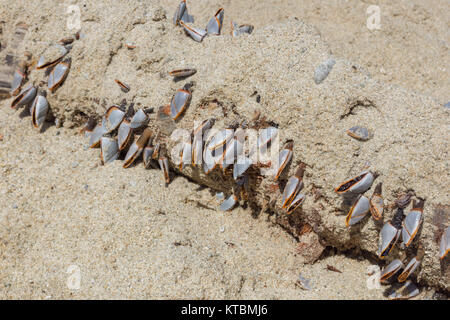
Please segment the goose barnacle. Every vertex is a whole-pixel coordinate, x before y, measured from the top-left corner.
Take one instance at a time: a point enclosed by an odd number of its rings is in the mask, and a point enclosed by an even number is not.
[[[38,128],[43,124],[47,117],[48,111],[48,102],[46,98],[46,92],[42,90],[40,90],[36,96],[31,107],[30,111],[32,119],[32,125],[36,128]]]
[[[19,107],[26,106],[33,102],[37,92],[37,88],[33,85],[29,85],[23,89],[16,98],[12,101],[11,106],[11,108],[15,109]]]

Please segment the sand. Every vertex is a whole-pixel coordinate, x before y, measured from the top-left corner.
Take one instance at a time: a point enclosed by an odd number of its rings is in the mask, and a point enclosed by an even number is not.
[[[124,171],[119,162],[99,167],[98,150],[83,150],[84,140],[72,130],[51,127],[44,134],[37,134],[29,129],[29,118],[20,119],[14,111],[6,109],[6,116],[0,120],[3,137],[0,160],[2,177],[0,184],[1,210],[0,297],[4,299],[18,298],[23,299],[228,299],[382,299],[385,288],[369,290],[366,286],[368,267],[373,264],[368,260],[351,258],[330,252],[313,265],[304,264],[304,260],[297,252],[298,242],[278,226],[268,221],[264,214],[255,220],[249,211],[241,208],[225,213],[217,210],[218,205],[210,191],[179,177],[166,188],[159,170],[144,171],[141,165]],[[69,278],[68,268],[79,267],[81,274],[80,289],[71,289],[66,285]],[[312,280],[313,289],[308,292],[295,285],[299,275]],[[328,264],[343,272],[339,273],[326,270]]]
[[[80,98],[68,99],[72,84],[68,84],[57,97],[58,113],[65,117],[65,129],[52,127],[42,134],[30,130],[29,118],[19,119],[17,113],[5,107],[6,116],[1,120],[1,160],[3,181],[1,186],[2,222],[5,226],[1,234],[2,245],[0,294],[6,298],[170,298],[371,299],[383,298],[384,289],[368,290],[366,286],[367,267],[376,262],[363,259],[363,254],[354,253],[351,257],[326,251],[317,263],[305,265],[305,257],[296,253],[297,240],[279,226],[279,222],[266,214],[253,218],[251,210],[239,208],[228,213],[218,212],[213,192],[178,176],[166,189],[159,171],[146,171],[140,166],[124,171],[118,162],[104,167],[98,165],[98,150],[84,150],[85,141],[70,127],[76,124],[71,108],[80,103]],[[275,35],[289,20],[291,31],[296,23],[294,17],[313,25],[327,45],[322,44],[308,27],[299,27],[298,32],[315,48],[303,56],[312,69],[331,53],[338,59],[335,71],[330,76],[333,82],[344,74],[350,84],[356,79],[366,85],[396,93],[399,102],[405,101],[433,105],[432,114],[438,118],[438,105],[446,102],[448,89],[448,72],[442,66],[448,65],[446,15],[439,0],[424,9],[420,3],[401,2],[382,6],[382,28],[380,32],[369,32],[365,26],[365,3],[359,2],[356,6],[346,1],[322,5],[318,10],[318,2],[299,5],[284,1],[268,13],[267,6],[275,7],[270,0],[256,3],[223,3],[227,17],[242,23],[251,23]],[[133,91],[127,96],[143,98],[143,103],[160,104],[177,86],[158,74],[161,68],[176,67],[179,60],[158,64],[159,52],[152,53],[152,44],[145,44],[145,51],[150,53],[142,59],[131,54],[132,62],[136,63],[147,73],[156,75],[150,79],[139,79],[140,71],[130,77],[144,87],[143,80],[165,85],[154,96],[145,98],[142,91]],[[113,69],[126,78],[127,64],[124,53],[118,53],[119,38],[112,41],[116,56],[110,63],[106,78],[114,77]],[[144,28],[133,33],[149,32],[154,39],[160,32],[172,47],[182,51],[183,34]],[[370,252],[376,244],[375,229],[370,222],[363,230],[367,233],[357,244]],[[69,290],[67,283],[69,266],[78,266],[82,272],[80,290]],[[203,20],[220,3],[211,1],[191,9],[193,14]],[[118,99],[121,94],[107,81],[99,90],[98,95]],[[295,286],[299,273],[313,281],[313,290],[306,291]],[[360,64],[364,74],[347,77],[347,60]],[[362,159],[347,166],[330,181],[344,178],[366,159]],[[251,76],[251,72],[240,64],[239,53],[233,52],[230,65]],[[201,83],[196,88],[200,94],[196,99],[207,98],[211,87]],[[393,91],[364,78],[366,70],[378,81],[392,85]],[[239,101],[254,87],[260,90],[261,83],[256,81],[245,88],[241,97],[231,96]],[[172,13],[173,1],[161,1],[169,17]],[[434,274],[430,281],[445,287],[449,284]],[[433,297],[433,291],[423,286],[420,298]],[[264,106],[268,105],[273,93],[268,90],[262,100]],[[328,264],[342,270],[342,274],[325,270]],[[101,106],[85,105],[88,111],[102,111]],[[320,95],[313,91],[313,107],[320,102]],[[340,246],[347,247],[351,237],[343,236]],[[31,32],[49,32],[51,25],[42,24],[43,29]],[[328,246],[341,231],[323,241]],[[220,43],[209,43],[217,51],[224,45]],[[361,151],[356,144],[349,147],[352,153]],[[254,102],[245,102],[242,107],[255,107]],[[327,223],[341,223],[340,218],[332,218]],[[428,268],[435,267],[435,260],[428,260]],[[401,29],[407,22],[409,27],[407,35]],[[87,58],[87,63],[94,64],[101,61]],[[448,196],[442,195],[441,203],[448,203]],[[382,46],[387,39],[396,45]],[[402,182],[402,188],[407,188],[411,181]],[[376,142],[379,149],[385,148],[380,140]],[[399,111],[395,118],[400,119],[405,113]],[[433,253],[436,247],[430,243],[428,247]],[[83,51],[74,47],[76,55]],[[429,97],[416,96],[413,91]],[[152,20],[159,15],[151,12]]]

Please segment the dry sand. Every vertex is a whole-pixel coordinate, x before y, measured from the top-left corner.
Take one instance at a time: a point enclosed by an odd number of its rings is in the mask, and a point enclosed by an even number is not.
[[[124,171],[118,163],[103,167],[98,165],[98,150],[82,150],[85,142],[74,130],[51,127],[41,135],[30,129],[29,118],[21,119],[2,102],[6,115],[0,119],[0,152],[2,179],[0,186],[1,222],[3,227],[0,234],[0,298],[168,298],[368,299],[383,298],[384,287],[379,290],[368,290],[366,286],[367,268],[372,262],[339,254],[327,254],[314,265],[304,265],[304,258],[296,253],[297,242],[279,226],[269,221],[265,214],[253,219],[250,210],[239,208],[227,213],[219,212],[212,192],[179,177],[167,188],[163,186],[161,173],[155,170],[145,171],[140,166]],[[281,22],[296,17],[315,26],[336,56],[359,63],[376,79],[428,95],[443,104],[449,99],[448,64],[448,2],[432,1],[426,7],[419,1],[399,1],[394,4],[380,4],[382,12],[382,29],[377,32],[369,32],[365,26],[367,3],[346,1],[306,1],[300,5],[295,1],[222,2],[205,0],[192,7],[191,12],[202,19],[221,4],[225,7],[227,20],[231,15],[237,22],[254,24],[257,28]],[[81,285],[79,291],[67,288],[68,268],[74,265],[81,269]],[[299,273],[312,280],[313,290],[305,291],[295,285]],[[161,5],[172,15],[174,1],[161,1]],[[433,292],[423,288],[420,298],[432,297]],[[325,270],[328,264],[344,272],[341,274]]]

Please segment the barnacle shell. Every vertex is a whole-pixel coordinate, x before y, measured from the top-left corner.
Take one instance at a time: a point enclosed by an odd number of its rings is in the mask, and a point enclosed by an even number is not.
[[[420,264],[420,260],[419,260],[415,257],[411,259],[411,260],[408,264],[404,269],[402,273],[400,274],[398,278],[398,282],[405,282],[410,275],[414,273],[414,272]]]
[[[194,138],[192,142],[191,151],[191,162],[193,166],[194,167],[195,167],[200,164],[202,164],[203,144],[203,142],[201,138],[197,137],[194,136]]]
[[[389,265],[384,268],[381,274],[380,278],[380,282],[384,282],[390,278],[400,270],[405,267],[404,266],[400,259],[394,259]]]
[[[243,34],[251,34],[254,28],[252,25],[245,24],[238,26],[236,23],[232,22],[231,23],[231,32],[232,36],[239,36]]]
[[[279,177],[285,168],[292,158],[293,152],[293,144],[294,143],[291,142],[287,143],[284,149],[280,152],[279,157],[277,172],[275,176],[275,180],[278,180]]]
[[[163,175],[165,180],[165,183],[168,184],[170,183],[169,168],[168,159],[165,157],[161,157],[158,161],[159,164],[162,171],[163,171]]]
[[[375,177],[373,173],[369,171],[364,171],[358,175],[357,176],[350,179],[338,186],[335,190],[335,192],[339,193],[339,194],[348,192],[357,193],[362,193],[369,189],[374,181]]]
[[[183,21],[188,23],[192,23],[195,21],[194,20],[193,16],[189,15],[188,12],[186,2],[186,0],[182,0],[179,4],[176,10],[174,15],[173,20],[174,25],[176,25],[180,23],[180,21]]]
[[[132,143],[125,157],[123,166],[124,168],[128,168],[139,156],[144,148],[147,144],[148,140],[150,139],[151,133],[150,129],[146,128],[148,129],[145,129],[141,136]]]
[[[103,122],[101,125],[97,125],[94,129],[90,135],[89,144],[90,148],[95,148],[99,146],[100,144],[101,137],[107,133],[107,131],[105,127],[103,126]]]
[[[304,201],[306,197],[304,194],[302,194],[298,193],[294,199],[291,202],[287,208],[287,214],[290,214],[296,210]]]
[[[370,211],[372,215],[372,216],[375,220],[379,220],[382,218],[383,214],[384,206],[384,202],[383,198],[381,194],[382,183],[380,183],[376,186],[375,190],[370,199]]]
[[[260,129],[260,133],[258,137],[258,147],[260,152],[263,153],[268,147],[271,142],[277,137],[278,133],[278,129],[274,127],[271,126],[261,130]]]
[[[390,222],[386,222],[380,232],[380,239],[378,251],[377,253],[379,258],[383,259],[387,256],[394,246],[398,239],[400,234],[400,230],[396,229]]]
[[[184,28],[185,32],[193,39],[198,42],[201,42],[203,39],[207,34],[206,30],[194,27],[186,24],[182,21],[179,21],[180,25]]]
[[[46,98],[45,93],[42,92],[37,95],[36,96],[34,100],[31,108],[30,111],[32,119],[32,125],[36,128],[40,127],[44,122],[47,116],[48,112],[48,102]]]
[[[224,12],[224,8],[220,8],[216,13],[210,20],[207,25],[206,30],[208,35],[220,35],[223,23]]]
[[[363,195],[359,195],[359,196],[351,208],[346,218],[346,225],[347,227],[355,224],[361,221],[366,215],[369,211],[369,199]]]
[[[225,130],[218,131],[211,139],[208,144],[208,148],[212,151],[216,151],[220,148],[221,148],[220,152],[221,154],[223,150],[225,145],[233,138],[234,134],[234,130],[232,129],[223,129]]]
[[[402,231],[402,240],[407,248],[411,243],[419,230],[420,224],[422,221],[423,207],[424,203],[423,201],[419,201],[414,203],[413,209],[406,217],[403,221],[402,226],[403,224]]]
[[[149,145],[147,145],[144,149],[142,153],[143,155],[143,161],[145,168],[149,168],[152,160],[155,149],[153,146]]]
[[[297,169],[295,175],[289,178],[287,183],[283,191],[282,204],[282,208],[288,208],[291,204],[297,195],[297,194],[303,187],[303,178],[305,166],[304,165],[300,165]]]
[[[184,143],[182,148],[181,151],[180,161],[179,168],[181,170],[183,170],[185,166],[191,164],[192,158],[192,144],[190,141]]]
[[[407,281],[403,286],[389,295],[388,298],[392,300],[407,299],[411,298],[418,295],[420,292],[416,285],[412,282],[411,281]]]
[[[37,88],[35,86],[29,85],[27,87],[23,89],[17,97],[13,100],[11,104],[11,108],[15,109],[15,108],[28,105],[33,101],[35,97],[37,92]]]
[[[213,171],[216,167],[219,161],[218,157],[220,157],[220,155],[214,153],[214,151],[211,151],[209,148],[205,147],[203,151],[203,169],[205,174],[208,174]]]
[[[224,171],[229,165],[234,164],[235,159],[243,154],[243,145],[239,140],[234,138],[227,144],[223,154],[220,161],[220,166]]]
[[[442,235],[440,243],[440,259],[444,259],[447,255],[450,249],[450,227],[447,227]]]
[[[175,78],[183,78],[188,77],[194,75],[197,71],[196,69],[192,68],[188,68],[186,69],[179,69],[169,72],[169,75]]]
[[[102,164],[105,164],[111,162],[115,160],[119,157],[119,150],[117,140],[114,138],[106,137],[102,137],[100,142],[101,148],[101,158]]]
[[[365,141],[369,140],[370,136],[369,137],[369,132],[367,128],[359,126],[355,126],[347,130],[347,134],[352,137],[358,140]]]
[[[129,85],[125,84],[125,83],[117,79],[113,80],[118,84],[122,91],[126,93],[130,91],[130,89]]]
[[[294,176],[293,176],[291,177],[290,177],[283,191],[282,202],[282,208],[284,208],[288,207],[296,196],[299,191],[303,186],[303,182],[298,177]]]
[[[121,123],[118,130],[118,140],[119,150],[124,150],[129,144],[132,139],[133,135],[133,130],[130,125],[130,121],[124,119]]]
[[[25,68],[18,68],[15,72],[11,83],[11,87],[10,92],[12,96],[14,96],[18,94],[26,78],[26,73],[24,69]]]
[[[66,60],[58,63],[53,69],[49,75],[48,80],[48,86],[49,90],[53,93],[54,92],[62,85],[66,78],[70,70],[71,60],[69,59]]]
[[[219,210],[223,211],[227,211],[232,209],[235,205],[237,202],[237,197],[234,195],[230,195],[220,206]]]
[[[37,64],[36,69],[42,69],[54,66],[55,65],[61,61],[68,52],[68,50],[65,46],[57,44],[52,46],[48,47],[43,56],[41,56]]]
[[[123,120],[125,116],[125,112],[121,110],[118,106],[114,105],[109,108],[108,109],[105,114],[105,119],[104,126],[108,133],[114,130],[119,127]]]
[[[183,89],[179,89],[174,95],[172,98],[170,106],[171,106],[171,116],[173,120],[177,120],[178,118],[184,111],[188,106],[190,102],[192,96],[190,92],[187,90]]]
[[[130,123],[130,127],[133,129],[136,129],[141,127],[147,124],[149,120],[149,119],[146,113],[141,109],[139,109],[133,116]]]

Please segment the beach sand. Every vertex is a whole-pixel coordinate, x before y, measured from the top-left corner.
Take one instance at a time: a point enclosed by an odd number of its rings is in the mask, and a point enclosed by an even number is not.
[[[186,299],[383,299],[386,288],[372,289],[367,288],[368,268],[376,263],[355,250],[344,253],[327,247],[317,262],[310,264],[298,250],[298,241],[265,214],[253,217],[250,209],[237,208],[230,212],[220,212],[213,192],[179,176],[166,188],[159,170],[143,170],[142,165],[123,170],[120,161],[101,167],[97,150],[86,149],[86,142],[76,129],[51,127],[41,134],[31,129],[29,117],[19,118],[19,112],[11,110],[6,99],[0,102],[3,115],[0,119],[0,224],[0,299]],[[296,18],[315,27],[330,47],[334,56],[355,62],[368,71],[374,79],[430,96],[443,105],[448,101],[450,56],[448,52],[449,2],[435,0],[424,4],[420,1],[398,1],[394,3],[353,1],[280,1],[268,0],[247,2],[204,0],[190,6],[192,15],[208,20],[212,8],[224,6],[227,19],[231,17],[240,23],[251,23],[258,28]],[[381,8],[381,30],[374,32],[366,29],[366,8],[371,4],[379,4]],[[422,287],[417,299],[436,298],[433,288]],[[312,280],[312,290],[303,290],[297,283],[299,275]],[[177,1],[160,1],[170,19]],[[0,23],[5,40],[13,32],[13,27]],[[7,6],[1,1],[0,16],[8,16]],[[70,282],[80,274],[79,287]],[[343,273],[328,270],[327,266],[333,266]],[[17,22],[20,17],[7,20]]]

